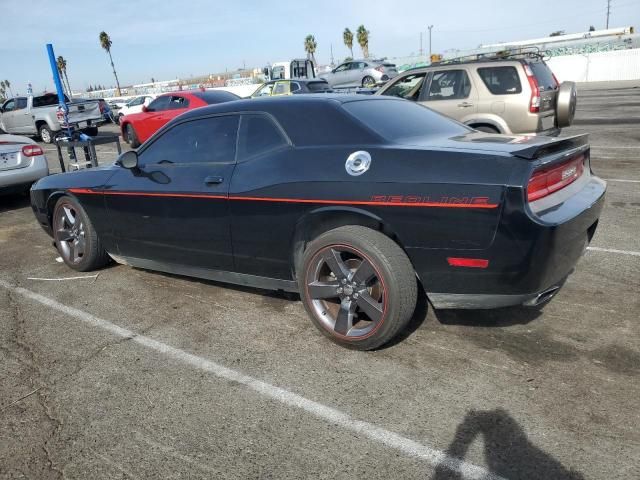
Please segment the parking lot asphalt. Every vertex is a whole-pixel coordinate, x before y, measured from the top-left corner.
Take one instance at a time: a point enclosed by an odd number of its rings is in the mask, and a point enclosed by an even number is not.
[[[593,244],[556,298],[542,309],[506,309],[495,311],[435,311],[422,300],[405,340],[374,352],[352,352],[328,342],[310,323],[299,300],[275,293],[156,273],[117,265],[89,274],[77,274],[60,263],[48,237],[36,223],[25,197],[0,198],[0,478],[136,479],[157,478],[250,478],[254,479],[309,478],[461,479],[482,478],[537,479],[640,479],[640,325],[640,88],[580,89],[576,123],[562,134],[591,133],[593,171],[609,181],[606,204]],[[99,147],[103,160],[114,157],[114,147]],[[58,161],[47,145],[52,172]]]

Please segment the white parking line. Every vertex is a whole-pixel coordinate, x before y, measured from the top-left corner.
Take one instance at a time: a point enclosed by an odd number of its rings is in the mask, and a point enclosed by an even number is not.
[[[640,256],[640,252],[614,249],[588,246],[586,250],[601,252],[612,253],[629,255],[634,256]]]
[[[613,149],[640,149],[640,146],[617,146],[595,145],[591,145],[591,148]]]
[[[86,312],[66,305],[27,289],[13,285],[0,278],[0,286],[22,296],[122,338],[126,338],[144,347],[172,358],[193,367],[210,373],[219,378],[240,384],[267,398],[301,410],[320,419],[399,451],[408,456],[423,460],[435,467],[442,467],[459,474],[462,478],[470,480],[506,480],[483,468],[450,456],[439,450],[419,443],[413,440],[370,423],[356,419],[345,413],[309,399],[287,390],[262,381],[204,358],[189,353],[119,326]]]
[[[640,180],[636,180],[620,179],[604,179],[605,181],[610,182],[615,182],[632,183],[640,183]]]

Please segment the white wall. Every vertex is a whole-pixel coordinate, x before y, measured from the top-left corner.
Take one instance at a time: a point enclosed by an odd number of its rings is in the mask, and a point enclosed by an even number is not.
[[[560,82],[565,81],[586,82],[628,80],[636,80],[640,83],[640,48],[632,49],[562,56],[553,57],[546,62],[550,67]]]

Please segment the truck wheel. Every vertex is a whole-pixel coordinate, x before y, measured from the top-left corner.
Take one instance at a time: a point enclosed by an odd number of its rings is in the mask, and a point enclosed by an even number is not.
[[[390,341],[408,324],[415,309],[417,294],[417,284],[414,270],[406,254],[394,241],[377,231],[359,226],[344,226],[324,233],[310,243],[303,254],[302,270],[298,275],[299,289],[303,303],[315,326],[326,336],[336,343],[353,349],[366,350],[374,349]]]
[[[53,143],[54,139],[54,135],[50,128],[45,124],[41,125],[38,131],[39,135],[41,139],[44,143],[49,144]]]
[[[73,197],[63,196],[57,201],[53,215],[53,228],[55,244],[57,249],[66,265],[77,271],[91,271],[109,264],[109,256],[102,247],[100,240],[88,216],[80,204]]]
[[[136,148],[141,145],[140,144],[134,129],[132,125],[131,124],[127,124],[126,129],[126,136],[127,136],[126,140],[130,145],[132,148]]]
[[[557,96],[556,107],[556,127],[561,128],[567,127],[572,124],[576,109],[577,101],[577,90],[574,82],[563,82],[560,86]]]
[[[94,137],[98,135],[98,127],[87,127],[89,128],[83,129],[83,133],[84,133],[89,136]]]

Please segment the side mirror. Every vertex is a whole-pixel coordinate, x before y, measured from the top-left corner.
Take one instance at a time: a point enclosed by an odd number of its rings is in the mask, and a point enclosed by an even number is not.
[[[138,153],[134,150],[130,150],[121,154],[117,161],[118,164],[124,168],[131,170],[137,169],[138,165]]]
[[[146,112],[145,113],[149,112],[148,106],[147,105],[143,105],[142,108],[142,112]]]

